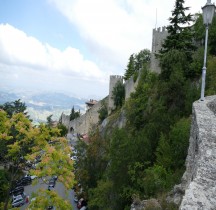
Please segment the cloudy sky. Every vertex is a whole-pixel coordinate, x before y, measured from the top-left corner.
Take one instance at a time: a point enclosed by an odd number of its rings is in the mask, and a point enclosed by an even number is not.
[[[102,98],[108,95],[109,83],[109,75],[123,75],[130,55],[146,48],[151,50],[152,34],[152,28],[163,26],[168,24],[168,19],[174,6],[175,0],[0,0],[0,89],[14,89],[63,92],[78,96],[87,98],[93,95]],[[205,6],[206,0],[185,0],[185,6],[191,6],[190,13],[201,12],[201,6]]]

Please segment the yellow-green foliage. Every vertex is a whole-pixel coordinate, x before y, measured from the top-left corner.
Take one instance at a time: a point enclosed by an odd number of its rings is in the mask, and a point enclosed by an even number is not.
[[[27,160],[33,162],[35,161],[36,157],[40,157],[41,161],[37,165],[35,169],[31,169],[30,173],[37,176],[40,178],[48,180],[53,175],[58,175],[58,181],[62,183],[67,191],[74,185],[74,175],[72,171],[74,171],[73,162],[68,155],[72,152],[65,137],[60,137],[60,131],[58,128],[54,128],[42,124],[37,127],[32,125],[31,121],[22,113],[13,114],[10,118],[7,113],[1,110],[0,113],[0,139],[1,161],[6,164],[10,163],[11,168],[5,169],[9,171],[8,182],[4,184],[8,188],[4,191],[9,191],[12,181],[20,176],[18,172],[23,170],[25,167],[25,163]],[[59,209],[70,209],[70,205],[59,197],[53,191],[49,192],[48,190],[43,190],[38,192],[40,202],[37,202],[38,209],[44,208],[50,201]],[[8,202],[8,193],[5,193],[3,200],[5,200],[5,207],[7,210]],[[53,144],[49,144],[49,141],[56,142]],[[3,182],[0,186],[4,186]]]

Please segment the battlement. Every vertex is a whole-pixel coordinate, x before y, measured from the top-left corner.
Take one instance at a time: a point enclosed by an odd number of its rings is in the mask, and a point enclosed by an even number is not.
[[[120,75],[110,75],[110,79],[123,79],[124,77]]]
[[[166,26],[162,26],[164,27],[160,27],[153,29],[153,34],[156,33],[161,33],[167,31],[166,28]]]

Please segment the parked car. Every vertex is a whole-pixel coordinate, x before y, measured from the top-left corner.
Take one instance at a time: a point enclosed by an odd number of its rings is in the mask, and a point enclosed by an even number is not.
[[[26,177],[30,177],[32,181],[33,180],[38,177],[36,175],[32,175],[28,174],[24,176]]]
[[[57,209],[53,206],[48,206],[47,210],[55,210]]]
[[[18,195],[22,194],[24,191],[24,187],[22,186],[18,186],[14,188],[10,191],[10,194],[15,196]]]
[[[12,207],[19,207],[25,204],[26,200],[26,196],[23,192],[23,194],[21,194],[17,196],[14,197],[12,201]]]
[[[32,183],[32,180],[30,176],[25,176],[27,177],[24,177],[20,179],[21,183],[25,186],[26,185],[28,185]]]
[[[78,158],[77,156],[72,156],[71,159],[72,160],[76,161]]]
[[[20,180],[15,180],[14,182],[13,180],[12,188],[14,188],[22,186],[23,187],[22,181]]]
[[[76,194],[74,194],[74,202],[78,203],[78,198]]]
[[[25,196],[26,198],[26,195],[23,191],[23,193],[21,193],[17,195],[12,195],[12,200],[18,199],[16,198],[20,196],[20,195],[24,197]]]
[[[53,178],[52,177],[49,181],[48,188],[48,190],[50,190],[55,187],[56,182],[55,184],[56,180]]]
[[[52,178],[53,179],[56,181],[57,181],[58,177],[57,175],[53,175]]]

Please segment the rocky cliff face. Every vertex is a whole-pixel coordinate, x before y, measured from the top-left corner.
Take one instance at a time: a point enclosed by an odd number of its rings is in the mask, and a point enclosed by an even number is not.
[[[216,144],[216,96],[211,96],[207,97],[205,101],[198,101],[194,102],[193,107],[193,116],[190,139],[190,143],[186,163],[186,171],[183,176],[181,186],[184,191],[185,189],[185,196],[184,194],[179,210],[216,210]]]

